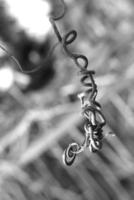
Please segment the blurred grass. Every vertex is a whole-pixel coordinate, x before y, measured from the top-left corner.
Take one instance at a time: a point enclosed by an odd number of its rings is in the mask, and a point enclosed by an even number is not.
[[[0,134],[1,138],[0,143],[0,154],[1,158],[0,171],[0,183],[1,187],[0,194],[0,199],[63,199],[67,200],[71,199],[90,200],[104,199],[129,200],[134,198],[134,112],[134,108],[133,104],[134,96],[133,90],[134,78],[133,63],[134,43],[133,45],[134,35],[133,31],[134,27],[133,21],[134,15],[134,5],[133,1],[123,0],[110,0],[94,1],[68,1],[68,12],[63,21],[60,22],[63,32],[75,28],[78,30],[78,39],[71,48],[77,52],[81,52],[89,58],[90,69],[96,69],[96,80],[99,90],[98,98],[102,105],[103,111],[107,121],[107,125],[105,129],[105,133],[112,132],[116,135],[114,137],[108,136],[105,138],[102,150],[96,154],[91,154],[87,151],[78,156],[75,163],[72,167],[65,167],[62,162],[62,154],[65,147],[72,141],[83,142],[83,136],[82,130],[83,122],[80,112],[80,105],[75,95],[82,89],[79,82],[79,78],[77,69],[71,61],[59,49],[55,52],[57,57],[55,64],[56,74],[55,78],[45,89],[25,95],[15,86],[4,95],[0,105],[1,109],[0,114],[0,123],[1,127]],[[76,101],[70,101],[70,95],[74,95]]]

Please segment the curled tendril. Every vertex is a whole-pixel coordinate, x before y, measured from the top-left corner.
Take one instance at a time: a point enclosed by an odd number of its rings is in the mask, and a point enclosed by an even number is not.
[[[88,147],[90,151],[95,153],[96,152],[102,148],[103,131],[103,127],[106,123],[105,117],[104,116],[101,111],[101,105],[96,101],[97,93],[98,93],[97,86],[94,79],[95,71],[91,70],[88,69],[88,65],[89,63],[87,57],[81,54],[77,54],[70,51],[69,46],[70,45],[76,40],[77,36],[77,32],[76,30],[72,30],[65,34],[66,35],[61,35],[60,31],[59,31],[55,21],[62,18],[63,17],[65,13],[63,12],[64,14],[59,17],[55,18],[51,16],[50,17],[50,21],[51,23],[56,36],[59,42],[62,46],[64,50],[68,57],[72,59],[76,65],[80,70],[81,78],[80,80],[83,86],[87,88],[85,92],[79,95],[80,100],[81,102],[82,112],[85,118],[87,119],[84,127],[85,131],[85,137],[84,141],[82,145],[80,145],[76,143],[69,144],[69,145],[65,150],[63,154],[63,162],[67,165],[69,166],[73,164],[77,154],[78,154]]]

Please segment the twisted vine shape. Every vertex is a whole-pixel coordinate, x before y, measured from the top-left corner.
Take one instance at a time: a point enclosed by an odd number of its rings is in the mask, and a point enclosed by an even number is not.
[[[72,30],[67,33],[63,36],[60,33],[56,24],[56,21],[64,17],[65,12],[65,8],[63,12],[60,16],[56,17],[51,16],[50,19],[54,32],[62,46],[67,56],[71,58],[79,69],[80,69],[81,78],[80,80],[82,84],[86,87],[87,87],[86,91],[78,95],[80,99],[81,103],[82,111],[83,116],[87,119],[85,124],[84,126],[85,134],[85,138],[83,143],[82,144],[74,143],[69,144],[69,145],[65,150],[63,154],[63,163],[69,166],[73,164],[77,154],[81,153],[84,149],[88,147],[91,153],[92,152],[96,152],[102,148],[103,131],[103,127],[106,123],[105,117],[103,115],[101,111],[101,106],[96,100],[97,92],[98,94],[97,86],[94,79],[95,71],[91,70],[88,69],[88,61],[87,57],[81,54],[77,54],[70,51],[69,49],[69,45],[73,43],[76,40],[77,36],[77,32],[76,30]],[[61,0],[61,4],[62,2],[64,9],[65,7],[65,3]]]

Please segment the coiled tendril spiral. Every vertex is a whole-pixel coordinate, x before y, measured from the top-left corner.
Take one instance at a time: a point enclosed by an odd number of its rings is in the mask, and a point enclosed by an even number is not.
[[[85,148],[89,148],[90,152],[96,152],[102,148],[103,131],[103,127],[106,123],[105,119],[101,111],[101,106],[96,100],[97,92],[98,94],[97,86],[94,79],[95,71],[89,70],[88,67],[88,61],[87,57],[81,54],[77,54],[70,51],[68,47],[71,44],[76,40],[77,36],[77,32],[74,30],[72,30],[67,33],[63,36],[62,37],[60,33],[55,22],[55,21],[60,19],[64,16],[65,12],[63,12],[61,16],[55,17],[50,16],[50,21],[57,37],[67,55],[73,60],[76,65],[80,70],[81,78],[80,80],[83,85],[87,88],[86,91],[78,95],[80,99],[81,103],[82,111],[83,116],[87,119],[84,126],[85,134],[85,138],[83,143],[82,144],[74,143],[69,144],[69,145],[65,150],[63,154],[63,162],[68,166],[72,165],[76,157],[76,155],[83,151],[84,151]],[[64,5],[64,1],[61,1],[63,4]]]

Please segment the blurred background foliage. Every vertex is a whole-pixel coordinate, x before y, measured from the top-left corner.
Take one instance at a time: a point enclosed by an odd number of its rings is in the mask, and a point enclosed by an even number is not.
[[[75,164],[71,167],[64,166],[62,162],[62,153],[69,143],[73,141],[83,142],[83,125],[84,121],[81,115],[80,103],[76,95],[83,89],[79,81],[79,75],[78,70],[74,64],[64,53],[60,45],[49,55],[49,51],[57,41],[51,26],[48,21],[48,12],[53,7],[55,13],[59,14],[63,10],[59,0],[48,1],[44,2],[40,0],[24,1],[6,0],[4,1],[0,0],[0,38],[1,44],[13,55],[17,58],[21,65],[23,70],[29,70],[41,67],[37,72],[27,74],[23,73],[8,55],[1,48],[0,53],[0,199],[5,200],[14,199],[25,200],[29,199],[76,200],[101,200],[127,200],[134,199],[134,98],[134,0],[66,0],[67,12],[63,19],[57,22],[58,26],[63,34],[72,29],[78,30],[78,37],[71,47],[72,51],[79,52],[87,56],[89,60],[89,68],[96,70],[96,82],[99,90],[98,101],[102,104],[103,112],[107,121],[107,125],[105,129],[105,137],[102,150],[96,154],[92,154],[87,151],[81,154],[76,160]],[[112,132],[116,135],[113,137],[109,136],[108,132]],[[50,7],[45,11],[46,5]],[[25,16],[25,20],[21,19]]]

